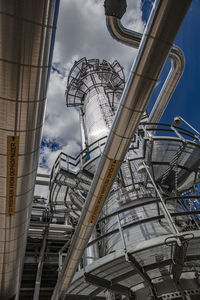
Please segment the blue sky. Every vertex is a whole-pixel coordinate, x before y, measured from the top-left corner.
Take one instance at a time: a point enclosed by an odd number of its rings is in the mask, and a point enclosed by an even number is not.
[[[190,8],[185,19],[184,20],[175,42],[183,51],[185,55],[186,63],[185,70],[183,75],[171,100],[169,107],[169,111],[179,114],[199,130],[200,130],[200,68],[200,36],[199,32],[200,24],[200,0],[193,0]],[[167,113],[165,118],[169,118]]]
[[[200,109],[200,35],[199,31],[200,25],[200,0],[193,0],[191,5],[185,18],[180,29],[174,44],[178,46],[183,50],[185,57],[186,63],[184,72],[179,82],[167,108],[161,120],[162,122],[166,123],[170,123],[173,119],[174,116],[181,116],[194,127],[198,130],[200,130],[200,115],[199,117]],[[149,5],[151,1],[145,1],[145,5],[143,7],[143,16],[146,20],[146,17],[149,12],[150,5]],[[159,87],[157,87],[156,94],[157,94]],[[151,102],[155,99],[155,94],[154,96]]]
[[[61,0],[60,7],[53,60],[53,64],[48,93],[48,98],[40,159],[40,172],[50,172],[52,166],[55,160],[61,151],[65,152],[71,155],[76,155],[80,150],[80,139],[79,116],[77,110],[71,109],[67,109],[64,96],[68,74],[75,60],[77,60],[85,56],[89,59],[94,58],[105,59],[112,63],[113,60],[117,59],[123,67],[127,76],[138,50],[123,45],[115,41],[107,31],[104,13],[103,0]],[[200,36],[199,32],[200,24],[200,0],[193,0],[189,10],[176,39],[175,44],[181,48],[184,52],[186,60],[186,64],[184,73],[163,116],[161,121],[170,124],[175,116],[180,115],[199,131],[200,127],[199,117],[200,97],[200,73],[199,69],[200,63]],[[122,20],[123,25],[135,31],[143,32],[145,24],[151,9],[153,0],[127,0],[128,7],[125,15]],[[162,74],[157,87],[148,106],[149,111],[157,96],[169,69],[169,63],[167,63]]]

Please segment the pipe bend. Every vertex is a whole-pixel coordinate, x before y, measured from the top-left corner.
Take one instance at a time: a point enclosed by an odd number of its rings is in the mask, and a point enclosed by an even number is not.
[[[109,32],[114,39],[128,46],[135,47],[133,48],[138,48],[142,38],[142,34],[138,32],[133,31],[128,29],[123,26],[119,18],[112,16],[106,16],[106,24]]]
[[[185,65],[185,59],[183,51],[178,47],[174,45],[171,49],[169,53],[169,57],[171,62],[171,67],[168,75],[164,83],[160,93],[153,107],[149,117],[148,122],[159,123],[161,118],[178,83],[183,73]],[[130,30],[124,27],[121,22],[120,19],[114,16],[106,16],[106,22],[108,30],[113,38],[119,42],[138,49],[143,36],[141,33]]]
[[[171,48],[169,55],[169,58],[173,61],[174,67],[175,70],[176,68],[176,71],[181,73],[181,76],[183,72],[185,67],[185,57],[183,52],[182,49],[175,45]]]
[[[170,51],[169,56],[171,62],[171,66],[170,70],[161,90],[151,111],[149,117],[148,122],[151,123],[159,123],[160,120],[167,106],[176,87],[183,73],[185,66],[185,59],[183,51],[178,47],[173,45]],[[155,127],[156,129],[156,125],[154,125],[151,128]]]
[[[142,39],[143,34],[132,30],[127,29],[123,26],[119,18],[112,16],[106,16],[106,21],[107,27],[112,37],[119,42],[120,42],[128,46],[134,47],[135,48],[139,48],[140,43]],[[172,59],[173,63],[179,67],[181,72],[183,72],[185,64],[185,59],[183,51],[177,46],[175,44],[171,49],[169,54],[169,58]]]

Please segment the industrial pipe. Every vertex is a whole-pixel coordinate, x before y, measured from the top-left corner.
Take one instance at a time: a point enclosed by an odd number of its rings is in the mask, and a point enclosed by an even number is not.
[[[176,35],[183,19],[189,7],[191,0],[168,0],[164,1],[157,1],[153,8],[140,45],[137,57],[133,66],[126,86],[105,147],[100,160],[89,192],[75,233],[60,275],[52,296],[52,300],[63,299],[69,287],[78,266],[79,261],[82,257],[96,223],[102,207],[111,188],[113,182],[118,172],[120,165],[123,161],[141,117],[145,110],[149,99],[152,93]]]
[[[0,25],[1,29],[0,42],[0,135],[0,299],[18,298],[19,294],[23,264],[32,205],[36,174],[38,165],[38,160],[40,148],[41,134],[44,118],[44,114],[48,82],[50,73],[59,3],[59,0],[17,0],[13,1],[0,1]]]
[[[34,291],[33,300],[39,300],[40,290],[42,276],[43,266],[44,259],[46,246],[47,242],[48,232],[48,228],[45,228],[43,235],[42,246],[40,252],[38,263],[36,277],[35,283],[35,287]]]
[[[151,111],[148,121],[154,123],[159,123],[162,116],[177,85],[183,73],[185,64],[185,60],[184,55],[181,49],[176,46],[172,46],[169,53],[169,57],[171,61],[171,67],[168,75],[165,81],[156,101]],[[107,16],[106,19],[107,27],[112,37],[118,41],[126,45],[136,48],[138,48],[140,43],[142,39],[142,34],[137,32],[126,29],[121,23],[120,19],[114,16]]]

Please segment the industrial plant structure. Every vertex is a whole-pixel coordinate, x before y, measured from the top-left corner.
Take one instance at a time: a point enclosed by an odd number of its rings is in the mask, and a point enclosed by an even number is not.
[[[0,244],[1,270],[0,299],[71,299],[121,300],[172,299],[197,300],[200,296],[200,197],[199,189],[200,175],[200,133],[180,117],[175,117],[173,124],[159,124],[160,119],[181,76],[184,68],[184,56],[181,50],[172,44],[190,4],[191,0],[161,0],[156,2],[143,35],[128,30],[119,22],[126,8],[126,1],[105,1],[108,29],[113,37],[120,42],[140,49],[126,84],[122,66],[117,61],[111,62],[104,60],[83,58],[75,62],[68,76],[66,95],[67,108],[79,106],[82,150],[76,157],[61,152],[54,165],[50,175],[36,174],[45,101],[52,56],[59,1],[0,1],[2,30],[1,45],[10,51],[1,51],[1,90],[1,162],[0,173],[1,189]],[[150,115],[146,111],[146,107],[168,55],[171,60],[171,69]],[[35,184],[49,186],[49,200],[32,194]]]

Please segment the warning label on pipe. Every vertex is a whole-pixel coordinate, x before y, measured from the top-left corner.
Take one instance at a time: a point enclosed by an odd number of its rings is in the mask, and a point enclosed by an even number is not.
[[[7,182],[6,203],[6,216],[11,216],[15,215],[16,194],[17,184],[18,161],[19,143],[19,136],[8,136],[7,139]]]
[[[109,190],[114,176],[118,168],[120,161],[118,160],[111,160],[108,167],[107,172],[106,170],[105,176],[102,182],[99,192],[97,196],[96,201],[92,210],[88,223],[95,223],[97,219],[102,207],[106,196]]]

